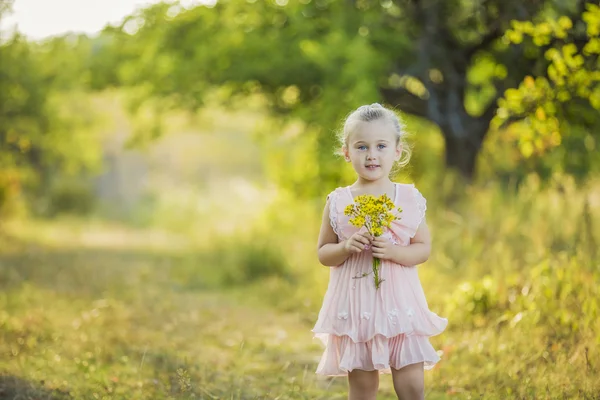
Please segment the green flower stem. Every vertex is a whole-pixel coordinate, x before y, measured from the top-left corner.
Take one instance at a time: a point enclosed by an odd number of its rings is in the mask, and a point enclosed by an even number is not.
[[[380,286],[383,281],[383,280],[380,279],[379,273],[381,261],[378,257],[373,257],[372,268],[374,276],[374,282],[377,290]]]
[[[374,280],[376,288],[379,289],[381,282],[379,275],[379,271],[380,259],[375,257],[373,259],[373,266]]]

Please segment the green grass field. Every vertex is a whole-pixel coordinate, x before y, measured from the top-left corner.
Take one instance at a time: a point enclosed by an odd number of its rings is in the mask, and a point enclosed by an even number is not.
[[[322,204],[299,202],[281,194],[274,203],[254,216],[237,229],[220,230],[215,227],[236,221],[203,219],[206,228],[197,234],[157,228],[136,229],[94,220],[60,219],[51,222],[18,220],[3,223],[0,242],[0,399],[345,399],[345,378],[318,378],[314,373],[322,348],[310,333],[328,280],[328,269],[317,264],[314,248]],[[427,399],[600,399],[599,261],[596,240],[600,238],[599,195],[597,183],[582,188],[566,183],[544,190],[530,184],[514,195],[495,187],[472,189],[465,201],[443,208],[442,200],[430,195],[428,217],[434,236],[433,257],[419,269],[431,309],[450,320],[447,331],[431,340],[443,359],[434,370],[426,372]],[[381,379],[380,399],[395,399],[388,374]],[[425,194],[435,191],[422,184]]]

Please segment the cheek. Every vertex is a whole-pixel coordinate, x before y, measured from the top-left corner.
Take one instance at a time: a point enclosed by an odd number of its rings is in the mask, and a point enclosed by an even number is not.
[[[382,153],[385,157],[392,157],[392,159],[395,155],[395,150],[392,148],[387,148],[383,150]]]
[[[361,151],[356,149],[352,149],[349,151],[349,155],[351,158],[355,158],[355,159],[361,156]]]

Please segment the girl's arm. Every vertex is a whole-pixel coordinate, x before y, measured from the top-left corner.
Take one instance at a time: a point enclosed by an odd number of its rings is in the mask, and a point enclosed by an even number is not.
[[[425,219],[423,219],[414,237],[410,239],[410,244],[407,246],[394,246],[397,250],[394,255],[393,261],[399,264],[407,266],[414,266],[423,263],[428,260],[431,252],[431,235]]]
[[[414,237],[410,239],[410,244],[406,246],[400,246],[391,244],[388,240],[380,237],[373,240],[373,254],[379,258],[389,260],[404,266],[414,266],[422,263],[428,260],[431,250],[431,234],[424,218]]]
[[[318,240],[318,258],[321,264],[332,267],[338,266],[351,256],[352,252],[346,249],[345,242],[338,242],[338,237],[331,226],[329,214],[329,199],[328,199],[325,206]]]

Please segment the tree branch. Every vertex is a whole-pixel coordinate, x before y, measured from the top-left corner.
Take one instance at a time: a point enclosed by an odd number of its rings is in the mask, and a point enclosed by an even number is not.
[[[493,41],[500,39],[505,32],[502,32],[498,23],[495,23],[491,31],[490,31],[482,37],[480,42],[467,48],[464,53],[467,59],[471,59],[474,55],[476,53],[481,50],[486,49]]]
[[[379,90],[384,100],[391,105],[397,107],[402,111],[419,117],[428,118],[427,101],[417,96],[403,88],[380,88]]]

